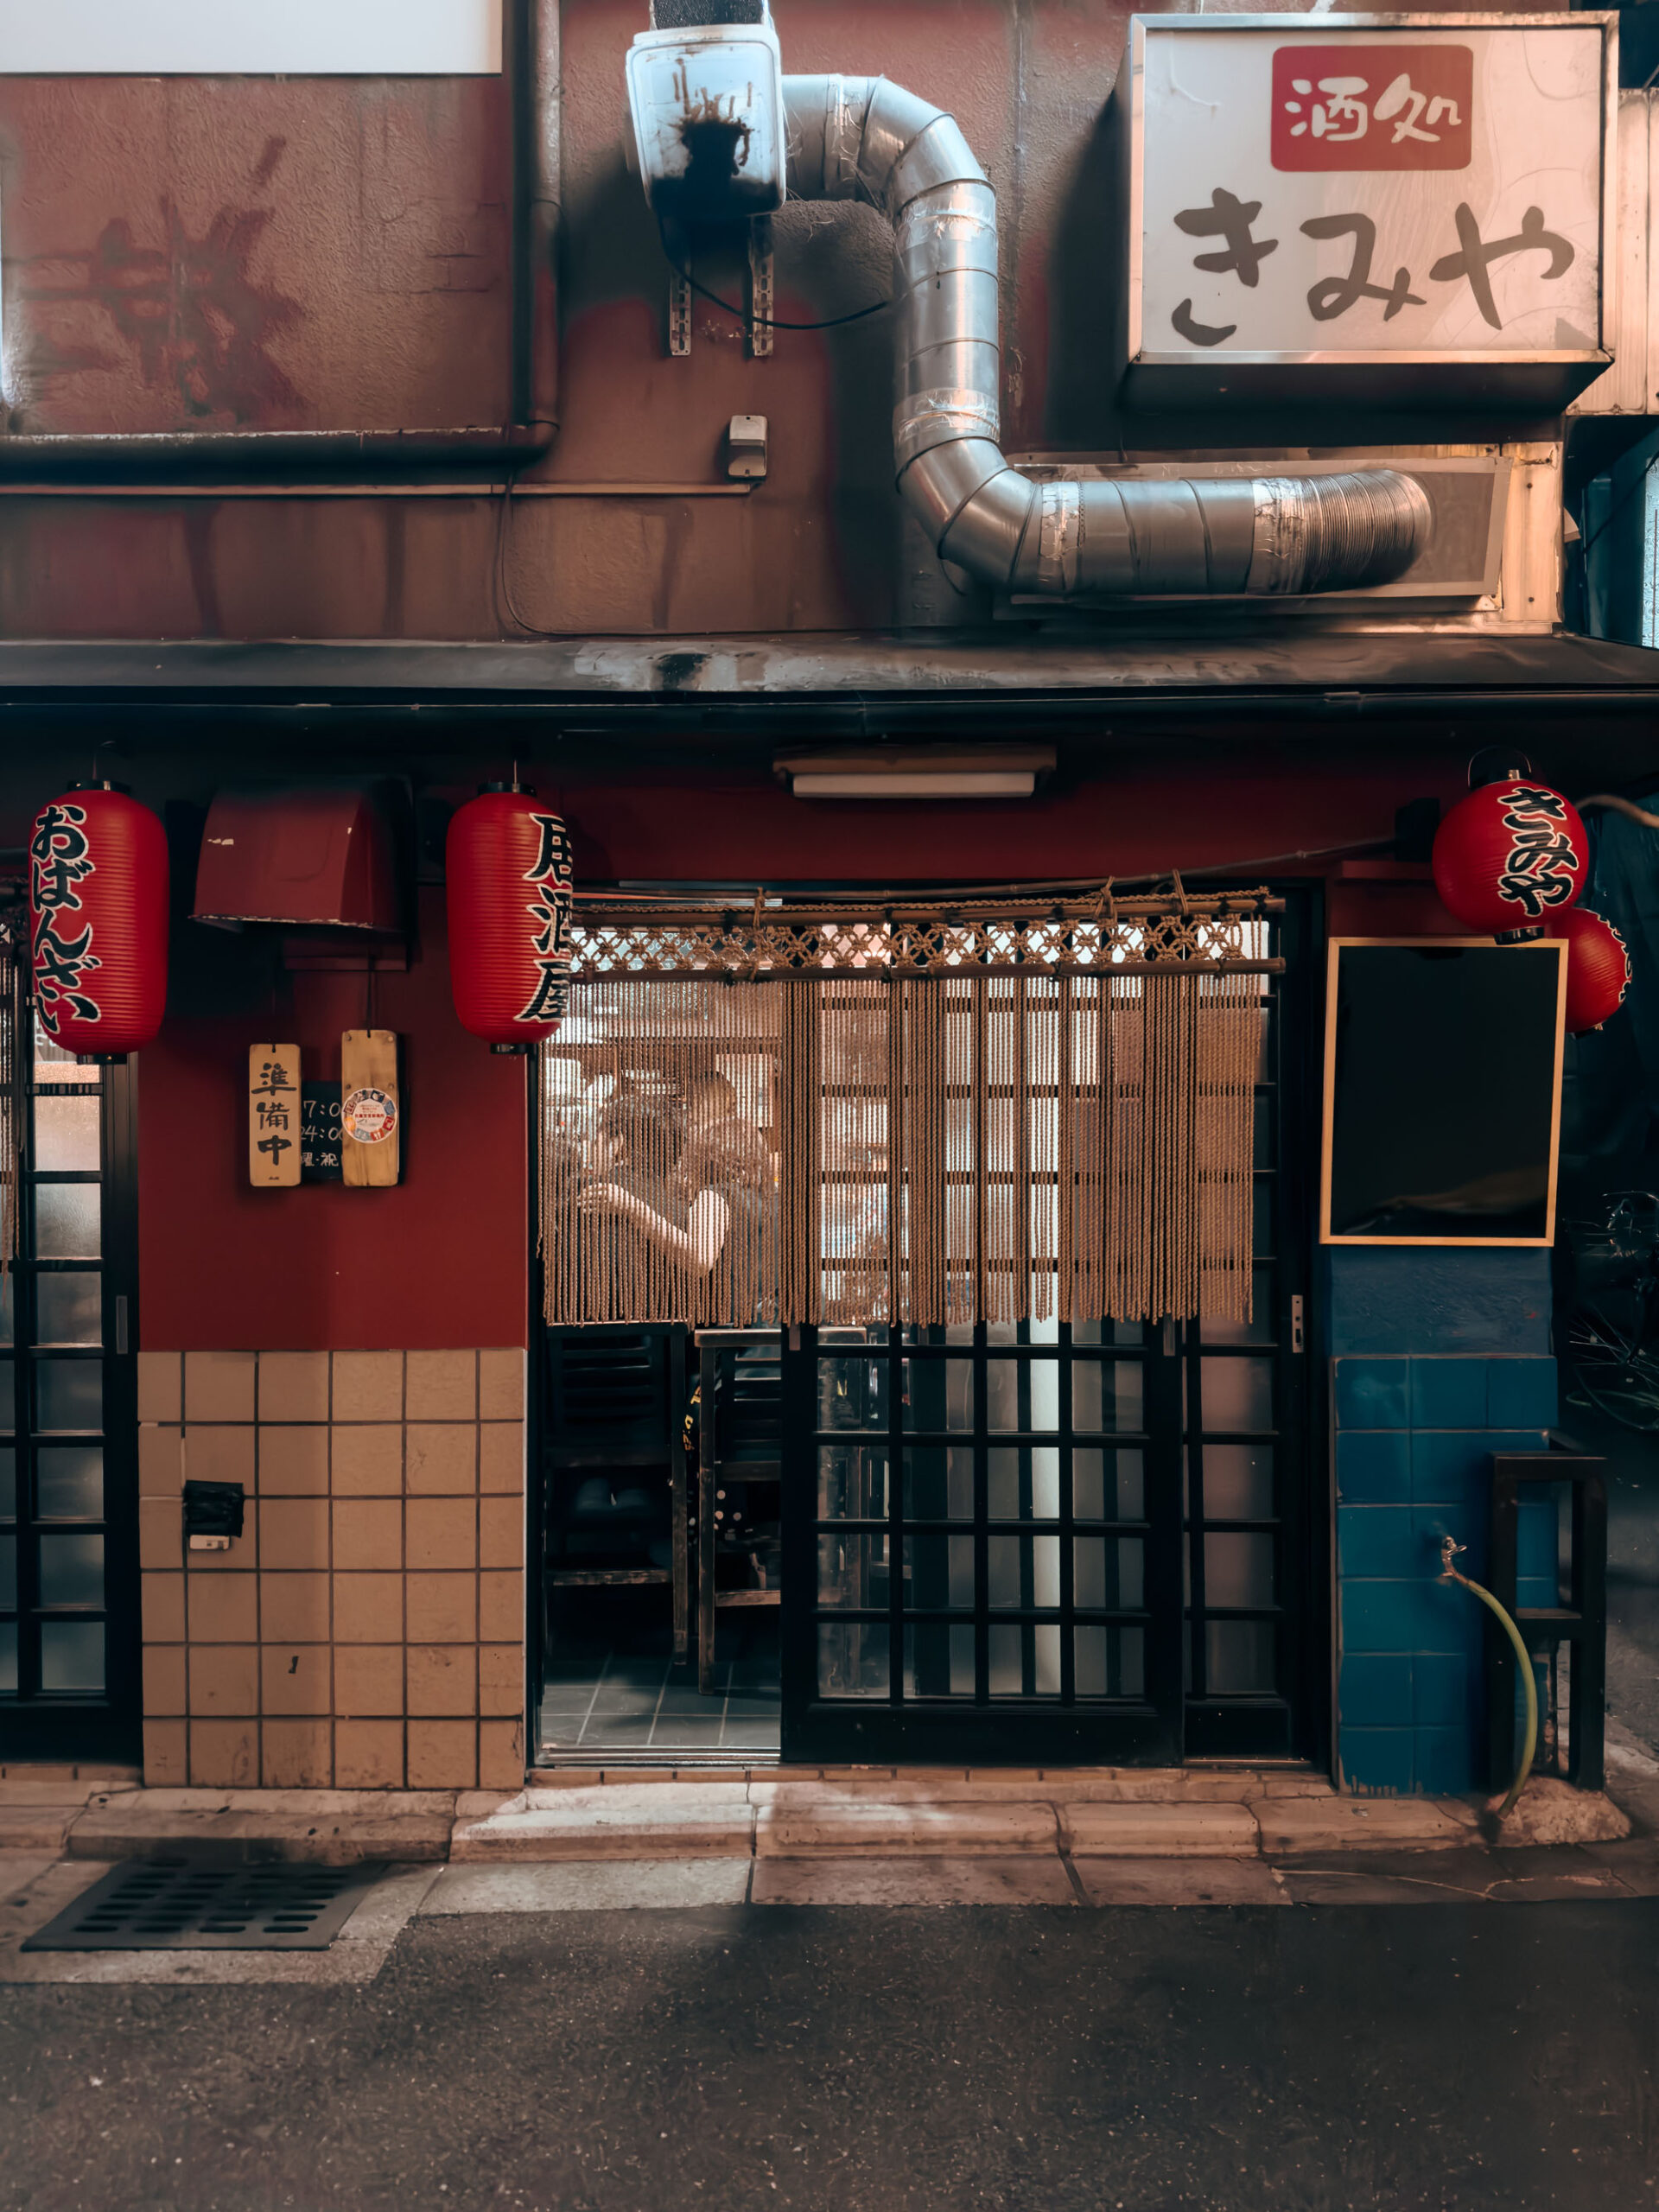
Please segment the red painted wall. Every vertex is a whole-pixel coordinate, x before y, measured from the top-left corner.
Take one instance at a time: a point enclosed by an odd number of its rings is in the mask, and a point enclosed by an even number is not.
[[[271,1036],[271,1014],[171,1020],[138,1059],[140,1225],[140,1341],[145,1349],[431,1348],[515,1345],[525,1343],[527,1299],[526,1076],[523,1058],[496,1055],[461,1030],[450,1003],[442,893],[422,896],[420,957],[407,974],[375,977],[374,1023],[400,1033],[406,1131],[402,1184],[386,1192],[312,1185],[290,1192],[256,1192],[247,1184],[245,1099],[248,1046]],[[290,1008],[276,1016],[281,1039],[300,1041],[307,1079],[338,1077],[340,1032],[365,1024],[365,978],[360,975],[296,975]]]
[[[778,782],[747,776],[642,771],[626,784],[538,772],[541,789],[558,791],[574,832],[578,880],[982,882],[1161,874],[1171,869],[1261,864],[1280,855],[1278,874],[1323,874],[1328,863],[1283,856],[1393,836],[1395,808],[1412,798],[1435,794],[1449,804],[1465,788],[1459,759],[1398,751],[1332,757],[1328,731],[1313,743],[1281,747],[1271,736],[1241,739],[1237,766],[1218,767],[1149,734],[1135,750],[1101,766],[1085,782],[1065,774],[1034,800],[1013,804],[796,800]]]
[[[374,1020],[402,1036],[408,1133],[403,1184],[387,1192],[311,1185],[287,1193],[253,1191],[246,1183],[245,1095],[247,1046],[272,1034],[301,1041],[308,1077],[337,1076],[340,1033],[366,1020],[362,976],[294,975],[289,1010],[174,1016],[139,1059],[141,1333],[145,1348],[373,1348],[522,1344],[525,1339],[529,1200],[524,1062],[494,1055],[460,1029],[451,1005],[441,892],[422,898],[419,956],[407,975],[376,978]],[[1433,791],[1449,801],[1461,785],[1455,762],[1396,753],[1319,760],[1270,736],[1251,743],[1236,769],[1181,761],[1179,745],[1145,748],[1080,782],[1072,776],[1028,804],[800,803],[760,770],[641,772],[630,780],[532,767],[530,779],[566,810],[575,836],[580,880],[965,882],[1128,876],[1244,862],[1390,836],[1397,804]],[[1345,933],[1429,933],[1451,927],[1424,883],[1331,882],[1331,926]],[[1321,859],[1243,870],[1237,880],[1328,874],[1338,863]]]

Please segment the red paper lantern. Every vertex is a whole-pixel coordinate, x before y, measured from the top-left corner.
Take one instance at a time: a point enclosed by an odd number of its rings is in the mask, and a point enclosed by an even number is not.
[[[1600,1027],[1621,1006],[1632,979],[1628,949],[1621,933],[1601,917],[1588,909],[1578,908],[1552,918],[1546,925],[1546,936],[1567,943],[1566,1027],[1570,1033],[1578,1034]]]
[[[40,1028],[68,1052],[102,1058],[120,1057],[151,1041],[162,1025],[166,1001],[168,924],[168,859],[164,830],[155,813],[111,785],[75,787],[42,808],[33,823],[29,848],[29,884],[34,986]]]
[[[1473,791],[1445,817],[1435,836],[1432,857],[1434,882],[1443,905],[1469,930],[1497,934],[1538,928],[1552,914],[1570,907],[1579,896],[1587,872],[1588,848],[1584,825],[1575,808],[1561,794],[1530,778],[1510,777]]]
[[[449,948],[453,997],[461,1026],[499,1051],[523,1049],[555,1033],[565,1011],[566,982],[571,959],[572,855],[564,823],[557,813],[523,789],[486,790],[457,810],[449,825],[446,854]]]

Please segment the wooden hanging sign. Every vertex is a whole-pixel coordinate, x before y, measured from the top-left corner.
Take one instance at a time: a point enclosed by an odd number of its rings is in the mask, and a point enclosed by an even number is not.
[[[301,1177],[301,1055],[297,1044],[265,1042],[253,1044],[249,1050],[248,1113],[250,1183],[256,1188],[288,1188],[298,1185]]]
[[[396,1185],[400,1175],[402,1122],[396,1033],[381,1029],[345,1031],[341,1041],[340,1140],[343,1180],[348,1187],[373,1188]]]

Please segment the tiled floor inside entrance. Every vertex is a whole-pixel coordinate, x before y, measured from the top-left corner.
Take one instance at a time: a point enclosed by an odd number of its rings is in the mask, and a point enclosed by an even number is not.
[[[604,1589],[554,1592],[548,1616],[548,1640],[536,1762],[571,1754],[776,1754],[779,1747],[780,1684],[776,1611],[740,1609],[720,1618],[714,1683],[708,1695],[698,1690],[696,1664],[673,1664],[671,1630],[661,1592]]]
[[[667,1659],[607,1653],[599,1662],[548,1675],[540,1710],[538,1760],[577,1751],[628,1753],[737,1751],[776,1753],[779,1741],[779,1694],[776,1660],[766,1655],[742,1656],[720,1662],[712,1694],[699,1693],[694,1673],[674,1667]]]

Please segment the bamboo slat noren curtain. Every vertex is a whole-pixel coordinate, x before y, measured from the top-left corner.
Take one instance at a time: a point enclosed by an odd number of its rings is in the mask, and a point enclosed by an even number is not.
[[[1062,967],[1058,965],[689,975],[624,969],[610,931],[604,973],[576,969],[565,1027],[542,1052],[541,1235],[548,1321],[938,1325],[1035,1319],[1249,1318],[1254,1088],[1262,1034],[1266,959]]]

